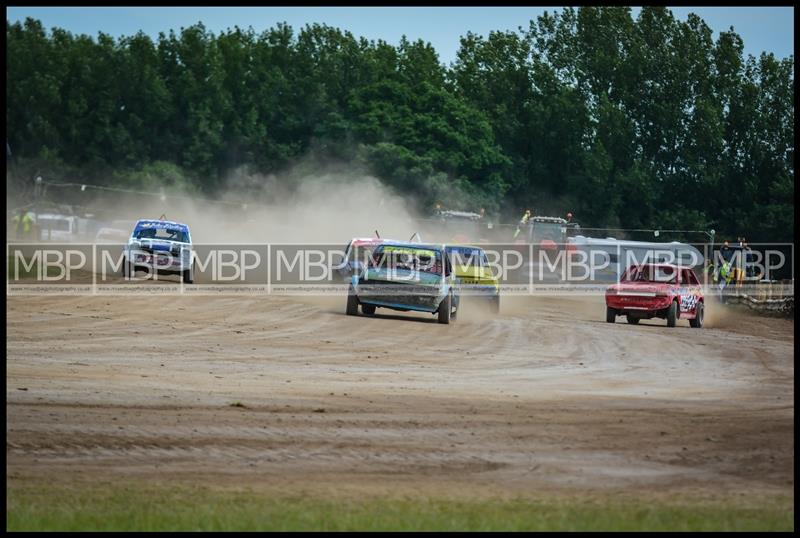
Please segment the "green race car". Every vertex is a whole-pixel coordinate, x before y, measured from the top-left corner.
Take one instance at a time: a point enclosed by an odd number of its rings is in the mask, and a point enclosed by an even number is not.
[[[443,245],[427,245],[416,243],[384,241],[374,249],[369,263],[351,276],[346,311],[347,315],[356,315],[360,304],[363,313],[371,316],[377,308],[385,308],[401,311],[419,311],[438,315],[439,323],[448,324],[455,316],[458,300],[455,276]]]

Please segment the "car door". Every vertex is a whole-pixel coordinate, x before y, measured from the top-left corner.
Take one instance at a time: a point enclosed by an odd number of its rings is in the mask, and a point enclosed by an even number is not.
[[[700,298],[700,287],[699,283],[691,270],[685,268],[681,270],[681,287],[680,291],[681,299],[680,308],[681,312],[689,313],[694,311]]]

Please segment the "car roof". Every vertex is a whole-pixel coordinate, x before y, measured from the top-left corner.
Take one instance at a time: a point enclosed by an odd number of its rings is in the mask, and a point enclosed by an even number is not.
[[[482,219],[482,215],[478,213],[452,210],[443,210],[438,212],[438,216],[443,217],[450,217],[466,219],[473,220],[477,220]]]
[[[135,228],[145,227],[149,227],[173,229],[188,232],[189,228],[186,224],[173,221],[150,219],[141,219],[136,222]]]
[[[51,213],[39,213],[35,215],[38,217],[36,218],[59,219],[71,219],[76,218],[72,215],[67,215]]]
[[[483,251],[482,247],[472,245],[462,244],[450,244],[445,246],[446,250],[449,250],[459,248],[471,249],[476,250]]]
[[[578,244],[597,245],[620,246],[636,247],[657,248],[673,247],[678,246],[694,248],[692,244],[688,243],[684,243],[677,241],[666,242],[648,241],[641,241],[621,239],[610,237],[603,238],[589,237],[581,235],[577,235],[569,238],[569,241]]]
[[[437,244],[428,244],[404,241],[384,240],[380,246],[399,246],[422,250],[429,250],[440,251],[443,249],[443,245]]]
[[[369,238],[352,238],[349,244],[376,244],[384,242],[384,240],[380,238],[374,237]]]
[[[559,217],[537,216],[534,216],[529,219],[535,222],[548,223],[552,223],[565,224],[568,222],[566,219]]]
[[[642,264],[633,264],[627,268],[630,269],[636,267],[640,268],[647,267],[669,268],[677,270],[682,269],[687,269],[693,271],[692,267],[684,266],[679,266],[675,264],[663,263],[644,263]]]

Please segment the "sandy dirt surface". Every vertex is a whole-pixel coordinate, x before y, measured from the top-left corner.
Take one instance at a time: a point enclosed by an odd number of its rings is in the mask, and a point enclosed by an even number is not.
[[[226,487],[260,487],[311,492],[350,491],[510,495],[578,491],[728,495],[793,495],[794,321],[727,312],[712,304],[707,310],[707,328],[691,329],[686,320],[669,330],[663,320],[606,324],[603,298],[504,297],[501,315],[484,314],[477,305],[464,304],[458,320],[448,326],[437,324],[434,316],[380,311],[373,317],[344,315],[345,297],[11,297],[7,300],[7,475],[9,481],[122,482],[135,479]]]

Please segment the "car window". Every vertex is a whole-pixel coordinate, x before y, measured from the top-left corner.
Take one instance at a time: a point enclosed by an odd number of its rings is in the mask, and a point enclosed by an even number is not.
[[[673,267],[668,266],[648,265],[644,265],[640,267],[633,266],[626,271],[621,280],[630,281],[664,283],[675,283],[677,274]]]
[[[453,263],[459,266],[472,267],[484,267],[488,266],[488,261],[484,252],[482,249],[471,247],[448,247],[447,249],[451,263]]]
[[[400,246],[379,246],[375,251],[372,258],[372,265],[384,269],[397,269],[430,273],[441,274],[442,270],[442,255],[441,251],[431,250],[423,248]]]
[[[143,228],[136,233],[136,239],[158,239],[178,242],[187,243],[189,242],[187,233],[181,230],[160,228]]]

